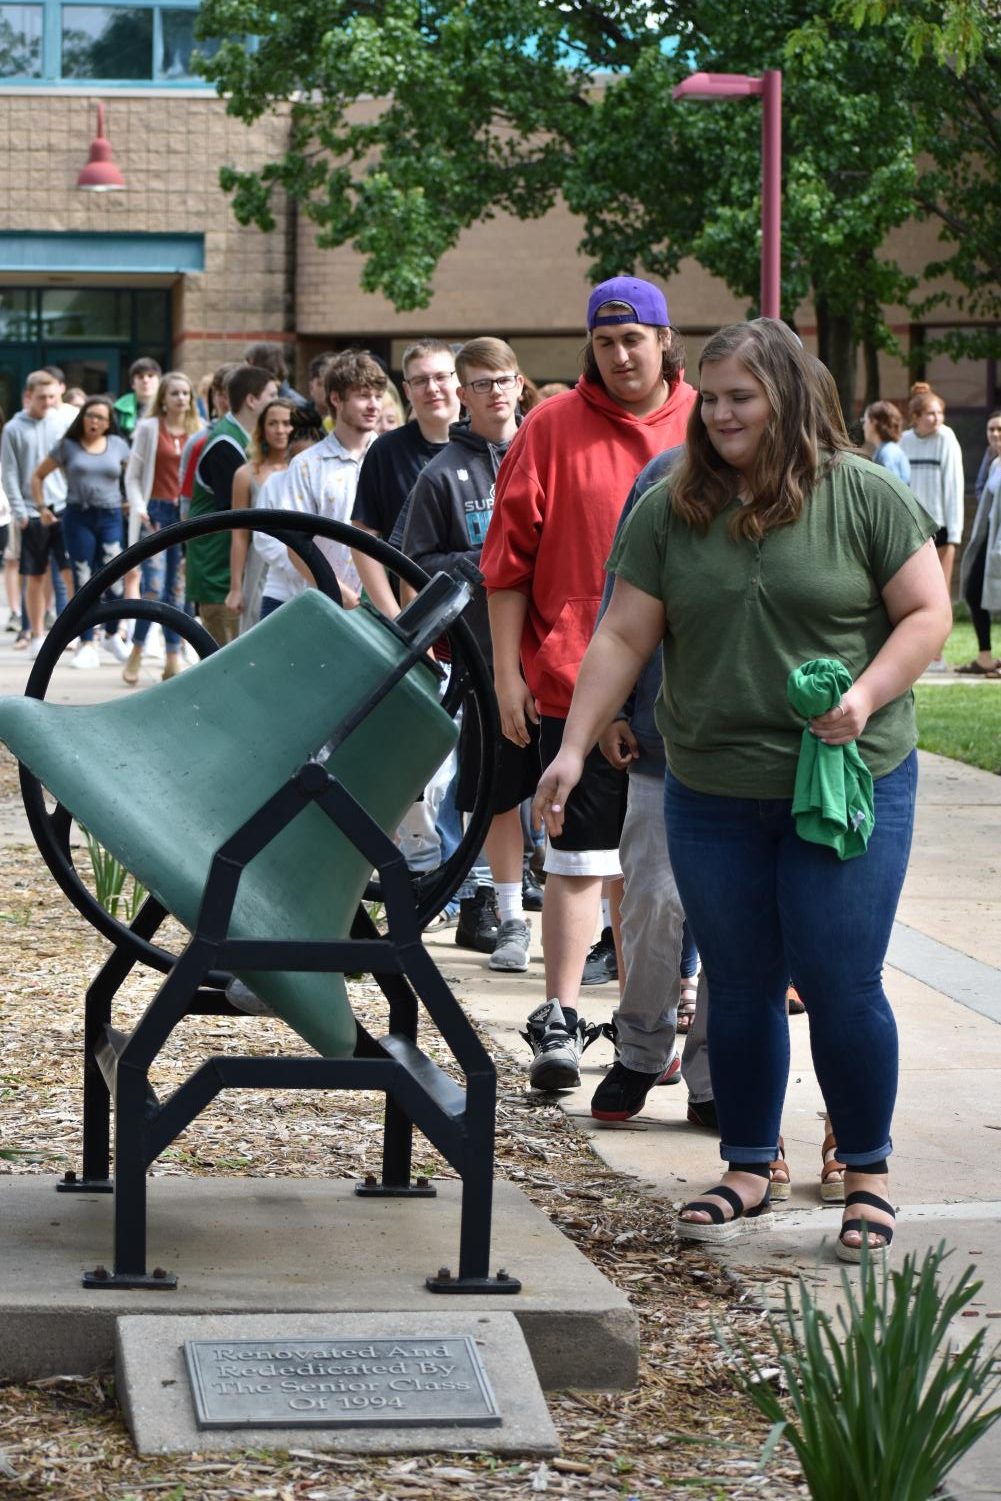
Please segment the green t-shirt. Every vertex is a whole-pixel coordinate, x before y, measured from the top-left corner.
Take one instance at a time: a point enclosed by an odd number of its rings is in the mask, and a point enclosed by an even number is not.
[[[693,790],[725,796],[792,798],[803,723],[786,699],[788,673],[813,657],[840,659],[855,680],[880,650],[892,628],[879,592],[937,528],[909,489],[886,470],[852,454],[842,454],[811,493],[797,522],[769,532],[761,542],[730,538],[727,523],[739,502],[735,499],[702,535],[675,516],[670,501],[670,476],[653,487],[634,510],[613,548],[607,569],[665,604],[667,628],[663,644],[664,680],[655,713],[673,775]],[[917,740],[911,690],[874,713],[857,745],[874,778],[887,774],[907,756]]]

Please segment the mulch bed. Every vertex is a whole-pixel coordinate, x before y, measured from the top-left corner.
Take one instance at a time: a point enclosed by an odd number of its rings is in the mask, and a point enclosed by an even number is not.
[[[32,1498],[194,1501],[249,1497],[293,1501],[348,1501],[432,1497],[456,1501],[546,1493],[589,1501],[644,1501],[652,1497],[782,1501],[807,1494],[793,1457],[781,1449],[763,1476],[756,1464],[766,1433],[761,1419],[737,1387],[714,1327],[768,1350],[762,1310],[711,1259],[677,1245],[671,1226],[671,1206],[644,1194],[594,1157],[585,1138],[557,1107],[524,1093],[523,1071],[499,1055],[498,1174],[516,1183],[613,1283],[625,1291],[641,1319],[641,1362],[639,1383],[631,1392],[553,1394],[547,1399],[563,1445],[563,1458],[540,1464],[461,1455],[360,1457],[252,1451],[235,1458],[138,1458],[118,1411],[109,1374],[0,1386],[0,1499]],[[79,1035],[83,985],[107,950],[57,890],[33,847],[8,847],[0,850],[0,1094],[3,1116],[1,1172],[57,1174],[80,1164]],[[381,1096],[350,1093],[322,1099],[305,1093],[223,1095],[156,1163],[155,1174],[358,1178],[378,1169]],[[277,1021],[206,1018],[186,1020],[158,1065],[158,1081],[168,1089],[209,1052],[273,1052],[289,1033]],[[351,984],[355,1012],[379,1031],[378,991],[369,983]],[[157,984],[153,976],[135,978],[127,1002],[137,1016]],[[16,797],[16,778],[10,758],[0,749],[0,801]],[[422,1171],[453,1175],[423,1142],[418,1157]]]

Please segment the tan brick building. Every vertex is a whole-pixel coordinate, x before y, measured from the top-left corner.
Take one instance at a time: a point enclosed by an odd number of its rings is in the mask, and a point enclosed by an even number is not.
[[[197,0],[105,0],[103,7],[51,0],[14,6],[0,0],[0,406],[15,407],[25,373],[41,363],[58,363],[85,389],[124,389],[130,359],[147,353],[198,378],[223,359],[237,358],[252,339],[285,341],[300,383],[312,354],[351,343],[367,342],[398,371],[402,349],[416,334],[435,333],[456,341],[488,331],[512,342],[527,372],[537,380],[575,379],[588,284],[586,262],[575,252],[582,228],[562,206],[537,222],[521,223],[502,216],[469,230],[441,262],[430,307],[406,314],[359,288],[359,259],[352,250],[320,251],[310,223],[279,203],[277,228],[270,234],[239,227],[217,182],[220,164],[250,167],[282,151],[286,125],[281,114],[248,129],[227,117],[220,101],[185,73]],[[982,442],[983,416],[1001,398],[1001,376],[993,363],[933,361],[925,372],[949,403],[949,416],[971,452]],[[666,287],[674,321],[685,335],[693,362],[704,334],[747,311],[725,286],[688,261]],[[107,135],[125,182],[125,191],[93,193],[76,187],[96,127],[98,101],[105,104]],[[895,233],[893,246],[905,264],[919,269],[935,253],[934,228],[915,224]],[[883,361],[883,395],[903,399],[910,378],[902,361]],[[905,349],[924,336],[901,308],[887,311]],[[127,59],[128,79],[107,80],[108,56]],[[804,306],[797,323],[809,344],[813,330],[812,311]]]

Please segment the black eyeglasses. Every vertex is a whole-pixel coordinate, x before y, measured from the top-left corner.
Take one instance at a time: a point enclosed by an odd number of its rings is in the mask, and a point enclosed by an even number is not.
[[[442,387],[447,385],[455,375],[455,370],[447,372],[441,372],[410,378],[405,382],[413,388],[420,389],[428,388],[432,384]]]
[[[470,389],[476,394],[487,394],[494,388],[501,391],[506,390],[516,383],[518,375],[508,373],[491,378],[485,378],[474,380],[468,383]]]

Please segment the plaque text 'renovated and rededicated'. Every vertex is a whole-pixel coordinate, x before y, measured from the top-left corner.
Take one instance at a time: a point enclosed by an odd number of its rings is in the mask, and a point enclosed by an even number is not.
[[[457,1336],[420,1338],[278,1339],[186,1342],[184,1346],[199,1428],[381,1426],[494,1426],[502,1420],[473,1337]]]

